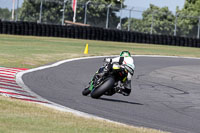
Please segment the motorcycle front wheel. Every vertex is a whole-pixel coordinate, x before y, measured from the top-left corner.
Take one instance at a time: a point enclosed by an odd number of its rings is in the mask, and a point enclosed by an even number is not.
[[[82,95],[87,96],[89,93],[90,95],[91,90],[90,92],[89,88],[86,88],[82,91]]]
[[[106,79],[102,85],[97,88],[94,89],[91,93],[91,97],[97,99],[101,97],[104,93],[110,89],[112,89],[114,86],[115,81],[113,77],[110,77]]]

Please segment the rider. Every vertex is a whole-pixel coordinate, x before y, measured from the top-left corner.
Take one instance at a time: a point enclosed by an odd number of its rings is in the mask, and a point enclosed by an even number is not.
[[[126,67],[124,68],[128,70],[127,80],[124,84],[124,89],[120,90],[119,94],[120,93],[121,93],[125,96],[129,96],[129,95],[131,92],[131,79],[134,73],[134,71],[135,67],[133,57],[132,59],[131,55],[129,51],[123,51],[121,52],[119,57],[111,58],[105,58],[105,62],[112,64],[113,63],[119,63],[119,65],[122,65]]]

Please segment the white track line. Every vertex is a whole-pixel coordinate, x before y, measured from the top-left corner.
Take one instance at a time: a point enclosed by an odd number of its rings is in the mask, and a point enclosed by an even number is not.
[[[11,79],[5,78],[0,77],[0,81],[1,81],[9,82],[16,83],[15,79]]]
[[[13,86],[20,87],[15,83],[17,82],[13,83],[15,82],[12,83],[6,82],[0,80],[0,86],[4,84],[9,85],[7,86],[12,86],[15,87]]]
[[[15,82],[11,82],[4,80],[6,81],[4,81],[0,79],[0,83],[2,83],[10,85],[17,85],[17,83]]]
[[[31,93],[25,92],[18,92],[14,90],[3,88],[0,87],[0,94],[1,92],[4,93],[11,93],[9,94],[13,93],[15,95],[24,95],[25,96],[26,95],[28,97],[33,97],[29,94]]]
[[[15,74],[8,72],[2,72],[0,69],[0,75],[10,75],[15,76]]]
[[[10,88],[21,89],[23,89],[21,87],[17,85],[18,86],[14,85],[10,85],[6,83],[0,83],[0,88],[2,86]]]
[[[0,88],[11,89],[11,90],[15,90],[15,89],[20,91],[21,90],[27,91],[22,88],[18,88],[7,86],[1,85]]]
[[[23,70],[10,69],[5,69],[7,68],[3,69],[0,69],[0,71],[2,71],[11,73],[15,73]]]
[[[38,100],[38,98],[34,96],[32,96],[32,93],[30,93],[24,90],[16,83],[15,76],[18,72],[24,71],[26,70],[14,68],[8,68],[0,67],[0,94],[6,96],[13,98],[29,101],[33,102],[46,103],[47,103],[46,101]]]
[[[19,71],[23,71],[19,69],[5,68],[1,67],[0,70],[0,94],[3,95],[11,97],[20,99],[20,98],[32,100],[32,101],[37,99],[35,98],[37,97],[34,97],[29,93],[22,89],[16,82],[15,77],[16,73],[21,72]],[[33,99],[30,99],[31,98]]]
[[[28,92],[22,89],[17,89],[13,88],[3,87],[1,85],[0,89],[11,90],[15,90],[13,91],[26,93]]]

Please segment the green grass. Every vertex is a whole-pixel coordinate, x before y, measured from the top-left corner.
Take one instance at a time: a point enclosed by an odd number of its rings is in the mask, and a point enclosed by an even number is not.
[[[22,36],[4,35],[0,35],[0,66],[9,67],[30,68],[34,68],[46,64],[66,59],[78,57],[88,56],[111,55],[118,55],[123,50],[129,50],[132,54],[137,55],[162,55],[179,56],[196,57],[200,57],[200,49],[198,48],[167,46],[160,45],[140,44],[132,43],[110,42],[98,41],[86,40],[70,39],[62,38],[42,37]],[[61,112],[54,110],[32,103],[16,100],[11,99],[0,96],[0,132],[7,133],[69,133],[123,133],[160,133],[160,131],[144,128],[137,128],[129,126],[124,126],[106,122],[74,116],[73,114]],[[85,55],[83,54],[86,42],[89,44],[89,54]]]
[[[87,118],[78,117],[70,113],[61,112],[56,110],[53,110],[37,104],[32,103],[8,98],[1,96],[0,97],[0,132],[3,133],[162,133],[161,131],[151,130],[153,129],[138,128],[110,123],[102,120],[86,119]]]
[[[105,55],[117,55],[123,50],[129,50],[132,54],[137,55],[162,55],[179,56],[200,57],[200,49],[198,48],[183,47],[169,46],[160,45],[140,44],[132,43],[110,42],[99,41],[85,40],[71,39],[61,38],[43,37],[21,36],[4,35],[0,35],[0,66],[11,67],[33,68],[36,67],[61,60],[78,57],[88,56]],[[85,55],[83,54],[86,42],[89,44],[89,54]]]

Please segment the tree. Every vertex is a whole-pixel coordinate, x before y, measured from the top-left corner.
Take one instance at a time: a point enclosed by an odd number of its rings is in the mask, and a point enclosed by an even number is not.
[[[178,27],[178,31],[177,31],[179,35],[184,35],[194,37],[196,37],[197,33],[197,26],[199,22],[200,12],[200,0],[186,0],[184,6],[182,10],[177,9],[178,18],[179,18],[177,23]]]
[[[5,20],[10,20],[11,18],[11,11],[8,10],[8,8],[0,8],[0,19]]]
[[[142,32],[144,31],[142,27],[144,26],[142,26],[143,24],[142,25],[143,21],[142,19],[131,18],[129,21],[128,18],[124,19],[127,21],[125,23],[124,21],[123,29],[128,30],[129,22],[130,20],[130,29],[131,31]]]
[[[117,3],[110,1],[98,0],[98,1],[96,0],[96,2],[92,2],[88,7],[88,13],[87,11],[88,17],[88,24],[102,27],[105,27],[107,17],[107,13],[108,9],[108,7],[110,12],[109,17],[109,27],[113,28],[117,28],[116,27],[119,22],[119,18],[116,16],[116,12],[117,12],[121,9],[118,7],[118,3]],[[112,4],[112,5],[109,9],[108,5],[111,4]],[[82,13],[84,13],[83,11]],[[81,14],[80,15],[81,17]]]
[[[48,2],[50,1],[45,1],[43,0],[42,13],[42,21],[48,23],[55,23],[60,22],[61,17],[62,13],[60,10],[62,9],[61,0],[54,1]],[[37,22],[39,20],[40,10],[41,0],[24,0],[24,2],[20,11],[19,16],[20,20],[25,21],[30,21]]]
[[[131,19],[131,30],[136,31],[147,33],[150,33],[152,29],[152,33],[157,34],[168,34],[172,35],[173,34],[174,26],[174,15],[169,11],[168,7],[166,7],[160,8],[151,4],[149,8],[145,11],[144,11],[142,15],[142,19]],[[127,27],[128,23],[128,21],[127,21],[124,26]]]
[[[88,4],[87,7],[87,16],[88,24],[98,26],[104,26],[105,28],[107,9],[107,5],[109,5],[110,1],[106,2],[105,0],[94,0]],[[42,20],[42,22],[51,23],[61,23],[62,17],[63,1],[65,0],[60,0],[52,1],[48,0],[44,1],[43,0]],[[39,0],[25,0],[22,6],[22,8],[19,15],[21,20],[24,21],[32,21],[37,22],[35,21],[39,20],[40,8],[41,1]],[[86,5],[84,4],[89,0],[78,0],[77,6],[77,10],[76,21],[79,22],[83,23],[84,21],[85,13],[85,9]],[[65,20],[73,20],[73,13],[71,5],[71,0],[68,0],[66,3],[65,16]],[[110,9],[110,22],[115,24],[119,18],[118,19],[115,12],[119,10],[120,9],[115,8],[111,8],[113,9]],[[113,6],[117,5],[115,3],[111,1]]]

